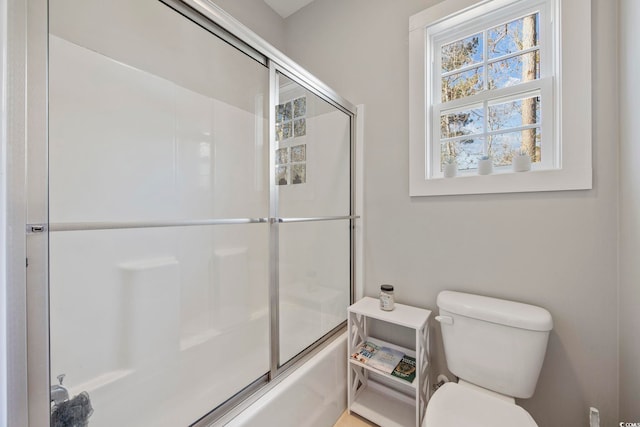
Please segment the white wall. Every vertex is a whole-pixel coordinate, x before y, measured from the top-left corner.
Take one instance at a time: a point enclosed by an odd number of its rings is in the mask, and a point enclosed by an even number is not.
[[[640,109],[640,91],[637,79],[640,74],[640,46],[637,42],[640,37],[638,26],[640,19],[640,3],[636,0],[620,0],[620,47],[619,51],[620,65],[620,191],[620,312],[619,316],[620,364],[619,376],[620,388],[620,421],[633,422],[640,420],[640,407],[637,400],[640,395],[640,340],[638,340],[638,325],[640,325],[640,311],[637,306],[640,299],[640,226],[640,171],[636,162],[640,157],[640,141],[637,128],[637,113]]]
[[[381,0],[323,0],[314,2],[286,20],[287,54],[352,102],[366,105],[365,142],[365,294],[376,295],[380,283],[394,283],[398,301],[436,309],[436,296],[442,289],[456,289],[541,305],[551,311],[555,323],[536,395],[523,403],[542,427],[587,425],[589,405],[600,408],[603,426],[618,422],[616,286],[617,264],[617,138],[616,57],[617,5],[606,0],[592,0],[593,76],[593,124],[594,142],[594,190],[584,191],[418,198],[408,197],[408,17],[437,2],[428,0],[389,1]],[[435,368],[443,369],[442,352],[436,351]]]

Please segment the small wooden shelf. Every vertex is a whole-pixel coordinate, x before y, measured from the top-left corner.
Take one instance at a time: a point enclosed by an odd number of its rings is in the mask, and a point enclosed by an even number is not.
[[[428,331],[428,322],[432,311],[396,303],[394,311],[384,311],[379,308],[379,299],[365,297],[348,308],[348,328],[349,334],[348,347],[348,402],[349,412],[354,412],[383,427],[394,427],[421,426],[428,400],[428,368],[429,362]],[[416,359],[416,378],[410,383],[355,360],[351,356],[363,342],[368,340],[378,345],[394,348]],[[383,341],[369,336],[369,319],[385,322],[415,330],[415,351],[405,348],[394,343]]]

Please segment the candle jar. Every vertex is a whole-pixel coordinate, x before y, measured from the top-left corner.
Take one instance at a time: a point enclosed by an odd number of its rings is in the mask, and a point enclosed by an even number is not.
[[[394,294],[394,286],[387,284],[382,284],[380,290],[380,306],[381,310],[388,311],[392,311],[395,305]]]

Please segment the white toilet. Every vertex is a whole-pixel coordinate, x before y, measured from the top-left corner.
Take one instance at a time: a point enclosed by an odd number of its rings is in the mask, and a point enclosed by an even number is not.
[[[515,404],[515,398],[528,398],[533,395],[545,355],[549,332],[553,326],[550,313],[542,308],[526,304],[458,292],[444,291],[438,295],[437,302],[440,313],[435,319],[440,321],[447,364],[450,371],[459,378],[458,383],[446,383],[433,394],[427,406],[423,427],[537,427],[536,423],[526,410]]]

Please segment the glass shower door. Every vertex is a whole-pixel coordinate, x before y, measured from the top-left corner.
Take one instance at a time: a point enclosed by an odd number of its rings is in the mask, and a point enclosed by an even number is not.
[[[278,94],[275,109],[275,154],[274,158],[275,190],[277,195],[278,239],[279,355],[278,366],[282,365],[346,321],[346,308],[350,304],[351,262],[350,218],[351,206],[351,139],[350,116],[279,72],[276,75]]]
[[[267,68],[158,2],[98,1],[77,2],[58,0],[50,1],[50,134],[49,139],[51,384],[57,384],[62,373],[71,398],[87,391],[94,409],[90,426],[173,426],[190,424],[269,372],[269,224],[269,194],[267,120],[269,77]]]

